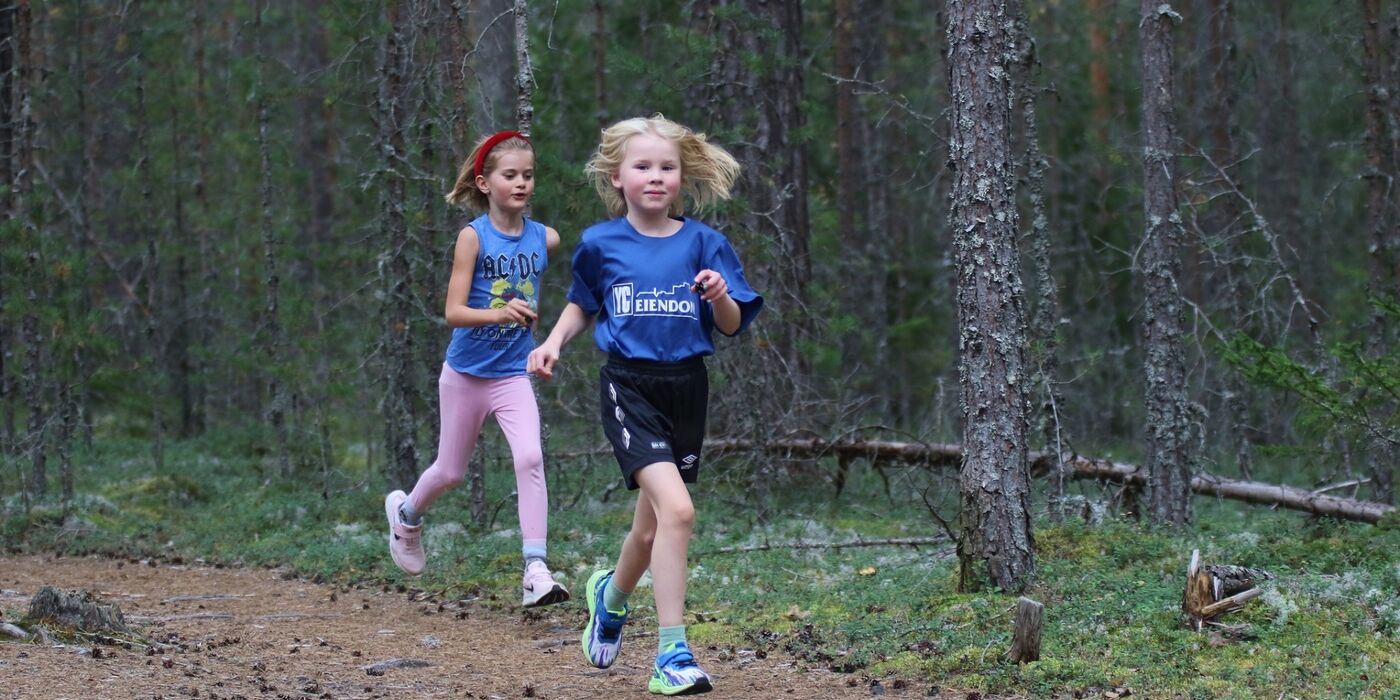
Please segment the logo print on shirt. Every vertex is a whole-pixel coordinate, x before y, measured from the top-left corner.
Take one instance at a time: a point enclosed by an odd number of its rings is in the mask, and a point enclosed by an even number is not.
[[[669,290],[653,289],[634,293],[633,283],[616,283],[612,288],[613,303],[612,316],[651,316],[689,318],[698,318],[698,308],[689,282],[683,282],[672,286]]]
[[[616,284],[612,287],[613,305],[613,315],[619,316],[632,315],[633,289],[633,285],[630,283]]]
[[[502,278],[494,280],[490,288],[489,308],[498,309],[506,307],[511,300],[519,298],[527,303],[532,310],[537,309],[536,290],[532,281],[525,279],[513,284],[509,279]],[[482,325],[471,329],[468,336],[472,340],[491,343],[491,350],[503,350],[511,344],[519,341],[529,333],[529,328],[512,321],[507,323]]]

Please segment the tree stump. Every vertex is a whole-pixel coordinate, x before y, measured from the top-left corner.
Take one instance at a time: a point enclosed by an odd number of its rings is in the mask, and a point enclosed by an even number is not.
[[[1009,660],[1023,663],[1038,660],[1040,656],[1041,631],[1044,605],[1027,597],[1021,597],[1016,605],[1014,636],[1012,645],[1006,655]]]
[[[1193,550],[1187,573],[1182,606],[1187,625],[1197,631],[1220,616],[1241,609],[1250,600],[1263,592],[1255,586],[1256,582],[1274,578],[1272,574],[1261,569],[1229,565],[1201,565],[1199,559],[1199,550]]]
[[[30,622],[44,623],[84,632],[105,632],[136,636],[126,624],[119,606],[115,604],[104,604],[88,591],[64,591],[47,585],[35,595],[31,602],[27,617]]]

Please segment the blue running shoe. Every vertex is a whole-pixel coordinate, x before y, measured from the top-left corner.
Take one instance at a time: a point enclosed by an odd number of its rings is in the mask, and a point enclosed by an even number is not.
[[[598,668],[607,668],[613,664],[618,656],[622,640],[622,630],[630,609],[625,608],[620,612],[608,610],[604,604],[604,591],[614,572],[601,570],[593,573],[586,585],[586,597],[589,613],[589,619],[582,636],[582,646],[585,657],[589,664]]]
[[[708,692],[713,688],[708,674],[699,667],[685,642],[676,642],[657,657],[653,673],[648,686],[649,692],[668,696],[697,694]]]

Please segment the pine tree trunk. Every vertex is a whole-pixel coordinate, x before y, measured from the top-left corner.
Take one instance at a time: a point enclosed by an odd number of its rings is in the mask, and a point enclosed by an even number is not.
[[[205,6],[203,0],[196,3],[193,15],[193,57],[195,76],[195,88],[193,97],[195,142],[193,194],[196,214],[195,233],[198,264],[196,273],[200,281],[190,321],[192,338],[191,342],[196,350],[190,371],[194,380],[191,388],[192,426],[196,434],[201,434],[209,427],[209,413],[208,388],[211,371],[204,354],[210,347],[213,319],[205,309],[212,296],[214,281],[214,270],[211,264],[214,256],[207,223],[212,215],[207,193],[209,138],[206,75],[205,40]]]
[[[1029,237],[1036,291],[1030,326],[1032,374],[1031,390],[1037,393],[1038,404],[1031,413],[1034,429],[1031,433],[1043,441],[1045,451],[1053,455],[1065,452],[1067,437],[1061,415],[1065,403],[1058,382],[1058,341],[1057,324],[1060,314],[1058,288],[1051,265],[1051,233],[1045,198],[1045,178],[1049,165],[1041,150],[1036,107],[1040,89],[1033,79],[1038,58],[1023,2],[1009,3],[1015,10],[1019,53],[1017,77],[1019,102],[1022,109],[1025,148],[1026,180],[1032,220]],[[1067,470],[1056,456],[1049,488],[1051,520],[1059,521],[1063,515],[1062,509]]]
[[[182,142],[178,108],[171,107],[171,141],[175,182],[171,184],[174,212],[174,237],[176,252],[173,298],[167,312],[172,324],[168,364],[174,386],[174,391],[180,410],[180,436],[185,439],[197,434],[190,328],[193,324],[193,308],[189,293],[189,272],[188,253],[192,248],[193,233],[187,229],[184,212]]]
[[[31,49],[32,17],[29,0],[17,0],[13,6],[11,43],[13,76],[10,87],[12,158],[10,181],[11,196],[10,217],[16,221],[22,248],[25,252],[25,269],[21,278],[26,280],[24,295],[26,305],[20,321],[20,342],[25,351],[22,381],[28,418],[26,444],[29,452],[30,492],[40,499],[48,492],[47,459],[48,455],[46,395],[48,389],[47,372],[43,348],[46,340],[39,319],[39,310],[49,304],[39,237],[30,213],[32,208],[33,142],[35,126],[32,120],[33,54]]]
[[[399,0],[391,0],[385,5],[388,24],[380,72],[378,112],[380,151],[386,157],[380,177],[382,234],[385,253],[380,270],[385,296],[383,307],[384,333],[381,349],[386,382],[385,413],[387,467],[391,481],[402,484],[414,484],[418,474],[416,399],[412,368],[414,357],[412,326],[413,316],[411,269],[409,258],[410,240],[405,213],[406,185],[402,171],[406,155],[402,105],[407,68],[407,49]]]
[[[782,38],[783,44],[774,57],[779,63],[760,80],[760,94],[764,102],[759,114],[755,144],[754,168],[750,174],[754,187],[750,194],[756,211],[768,212],[758,230],[767,234],[777,241],[781,258],[775,266],[773,295],[785,311],[787,331],[782,346],[789,367],[795,368],[802,384],[810,372],[810,361],[801,351],[801,345],[811,338],[812,324],[805,307],[812,275],[807,197],[808,189],[805,147],[797,137],[806,123],[801,108],[804,93],[801,65],[804,55],[801,41],[802,11],[800,0],[774,0],[759,3],[755,11],[767,13],[761,17]]]
[[[1388,207],[1390,190],[1395,187],[1391,138],[1388,132],[1388,90],[1395,87],[1386,83],[1384,34],[1381,29],[1380,0],[1363,0],[1363,78],[1365,86],[1365,155],[1367,167],[1364,177],[1367,183],[1367,226],[1369,238],[1368,294],[1378,298],[1392,300],[1400,296],[1400,274],[1397,270],[1397,251],[1392,250]],[[1379,331],[1380,319],[1375,317],[1373,331]]]
[[[143,265],[146,270],[145,297],[142,301],[133,294],[143,315],[143,343],[147,349],[143,362],[155,370],[146,398],[150,412],[152,458],[159,469],[163,464],[163,449],[168,427],[164,410],[166,396],[171,386],[168,370],[168,344],[172,323],[166,314],[168,291],[163,274],[164,237],[153,218],[143,218],[136,224],[140,239],[146,242]],[[133,78],[132,136],[135,150],[135,167],[140,194],[140,211],[158,212],[155,200],[155,177],[152,165],[152,148],[150,142],[150,121],[147,105],[147,83],[151,64],[146,43],[146,16],[139,0],[133,0],[125,18],[129,23],[130,73]],[[132,289],[141,288],[139,279]]]
[[[58,433],[55,440],[56,452],[59,460],[62,500],[66,509],[72,506],[75,493],[75,475],[73,462],[71,458],[73,439],[78,418],[76,405],[71,390],[66,384],[59,382],[57,401],[58,421]]]
[[[890,350],[890,327],[906,319],[909,311],[894,303],[893,260],[898,256],[893,227],[891,187],[864,188],[864,220],[871,234],[866,237],[866,256],[872,277],[870,304],[885,321],[874,326],[869,364],[879,381],[879,413],[894,424],[906,417],[898,414],[899,399],[897,387],[907,391],[899,365]],[[886,54],[884,36],[890,25],[890,3],[885,0],[859,0],[854,9],[855,22],[854,39],[859,69],[862,76],[878,76],[885,70]],[[870,109],[860,99],[856,99],[857,129],[856,176],[859,182],[874,182],[884,176],[884,165],[890,157],[895,139],[884,125],[874,123]]]
[[[78,234],[73,245],[80,246],[94,237],[87,193],[98,189],[95,165],[93,161],[94,139],[92,132],[93,119],[88,106],[89,87],[92,83],[91,77],[92,65],[87,56],[89,32],[88,9],[85,3],[80,3],[75,13],[76,37],[75,41],[73,74],[78,76],[75,92],[77,116],[76,125],[78,148],[77,181],[82,183],[83,195],[76,198],[75,206],[77,213],[75,224]],[[92,444],[92,376],[87,353],[90,346],[84,342],[73,347],[72,365],[75,369],[73,392],[77,392],[73,398],[76,413],[73,429],[81,438],[85,446],[90,448]],[[92,308],[95,291],[85,285],[78,295],[84,308]]]
[[[1112,120],[1111,85],[1108,63],[1111,59],[1109,52],[1109,32],[1106,25],[1110,22],[1112,3],[1105,0],[1086,0],[1086,13],[1088,17],[1088,39],[1090,55],[1089,76],[1093,130],[1100,146],[1107,147],[1109,139],[1109,126]]]
[[[451,122],[452,147],[455,161],[460,164],[467,156],[472,145],[470,131],[471,113],[467,103],[467,74],[468,64],[466,31],[467,19],[466,0],[449,0],[450,15],[445,19],[447,43],[450,61],[446,63],[449,71],[445,81],[452,97]]]
[[[0,179],[4,191],[0,193],[0,213],[7,222],[14,216],[15,204],[14,182],[16,149],[14,119],[18,111],[16,95],[16,64],[18,39],[16,22],[18,11],[18,3],[6,3],[0,6]]]
[[[1206,101],[1208,154],[1215,167],[1206,169],[1211,176],[1225,180],[1213,189],[1226,193],[1213,199],[1202,218],[1204,229],[1201,233],[1212,249],[1220,251],[1229,259],[1247,259],[1247,253],[1239,249],[1237,223],[1242,220],[1243,205],[1231,192],[1240,187],[1235,119],[1238,91],[1236,86],[1234,12],[1231,0],[1207,0],[1206,16],[1208,32],[1206,53],[1209,91]],[[1224,442],[1233,449],[1237,469],[1244,478],[1252,478],[1252,448],[1249,437],[1250,424],[1248,407],[1249,389],[1238,372],[1226,367],[1209,367],[1208,382],[1224,389],[1217,409],[1224,420],[1218,421]],[[1192,235],[1186,244],[1184,278],[1189,298],[1204,306],[1210,301],[1207,289],[1219,287],[1221,292],[1217,298],[1230,310],[1230,317],[1246,322],[1251,290],[1246,269],[1224,269],[1224,284],[1205,284],[1206,275],[1200,266],[1202,242]]]
[[[957,272],[957,298],[959,329],[959,365],[964,421],[964,457],[960,479],[962,525],[959,545],[960,591],[978,590],[989,584],[1008,592],[1021,592],[1033,582],[1035,567],[1030,517],[1025,386],[1029,379],[1024,360],[1025,329],[1022,287],[1017,250],[1017,215],[1011,135],[1011,72],[1016,58],[1012,22],[1004,0],[948,0],[947,9],[952,136],[949,161],[953,172],[951,215]]]
[[[1273,15],[1270,48],[1274,59],[1270,70],[1261,72],[1261,77],[1266,77],[1269,101],[1264,110],[1264,143],[1271,145],[1261,155],[1267,156],[1263,170],[1267,172],[1260,194],[1264,210],[1274,214],[1270,217],[1284,236],[1299,240],[1300,245],[1308,242],[1300,238],[1300,207],[1302,203],[1299,172],[1303,165],[1298,101],[1296,96],[1295,39],[1293,23],[1289,13],[1290,3],[1276,3]],[[1321,260],[1325,256],[1309,256]]]
[[[602,0],[595,0],[594,9],[595,24],[592,39],[593,56],[595,120],[600,130],[607,127],[610,122],[610,112],[608,108],[607,53],[608,38],[605,7]]]
[[[1144,179],[1145,238],[1137,271],[1143,287],[1144,299],[1142,326],[1145,347],[1147,460],[1149,472],[1149,513],[1154,522],[1182,526],[1191,520],[1190,482],[1192,469],[1191,440],[1186,391],[1183,337],[1183,306],[1178,290],[1181,266],[1180,249],[1184,233],[1175,193],[1175,121],[1172,24],[1180,17],[1160,0],[1141,0],[1140,44],[1143,91]]]
[[[692,86],[684,98],[689,111],[700,120],[688,125],[713,137],[716,132],[747,135],[722,144],[732,152],[742,167],[735,194],[747,204],[729,221],[723,213],[706,214],[707,222],[726,232],[746,254],[745,261],[750,280],[766,297],[765,323],[743,340],[749,351],[718,358],[731,366],[734,375],[748,378],[734,397],[719,397],[763,414],[763,424],[734,429],[756,428],[773,434],[795,425],[803,410],[808,381],[807,361],[797,350],[806,323],[805,288],[811,274],[807,220],[805,147],[795,139],[802,127],[800,61],[801,6],[797,0],[700,0],[692,5],[691,32],[711,38],[715,46],[702,81]],[[712,404],[711,417],[731,414]],[[744,55],[763,56],[760,62],[743,61]],[[781,37],[781,41],[764,41],[768,37]]]
[[[337,211],[336,203],[339,169],[335,135],[336,111],[331,100],[327,99],[324,76],[330,65],[326,22],[321,19],[323,0],[311,0],[306,15],[311,25],[305,30],[307,39],[298,55],[300,71],[306,84],[305,92],[300,101],[303,114],[316,116],[302,130],[300,144],[302,165],[308,173],[305,193],[309,211],[309,220],[303,231],[302,248],[309,253],[310,260],[299,266],[301,273],[296,285],[303,296],[312,299],[315,345],[312,351],[309,385],[302,385],[307,411],[297,410],[299,429],[316,442],[299,450],[296,463],[319,467],[325,493],[330,491],[330,436],[323,407],[331,403],[329,388],[333,379],[331,364],[336,348],[328,330],[326,309],[335,308],[335,293],[325,282],[330,274],[321,261],[333,256],[338,249],[335,231]]]
[[[336,115],[334,106],[327,97],[323,79],[318,77],[329,68],[327,27],[321,17],[324,0],[314,0],[307,3],[306,14],[311,25],[307,30],[301,69],[306,78],[306,88],[301,100],[302,110],[308,119],[301,144],[304,164],[307,170],[307,201],[310,209],[306,235],[311,252],[318,259],[335,244],[332,238],[337,212],[335,195],[338,184],[338,155],[334,133]],[[319,265],[313,262],[305,265],[305,281],[318,298],[322,295]]]
[[[46,423],[47,417],[44,403],[46,368],[43,358],[43,340],[37,314],[31,311],[22,315],[20,326],[20,340],[25,353],[22,381],[28,419],[25,445],[29,453],[30,475],[29,479],[30,493],[37,498],[45,497],[48,489]],[[26,279],[32,281],[25,296],[30,309],[37,309],[41,301],[38,291],[41,275],[38,251],[32,250],[26,256]]]
[[[9,224],[15,216],[13,179],[15,152],[13,118],[16,111],[14,101],[14,56],[16,7],[8,3],[0,7],[0,191],[0,224]],[[16,403],[17,383],[14,377],[14,363],[12,359],[16,339],[13,334],[13,325],[7,321],[0,329],[0,411],[4,412],[0,424],[0,437],[3,441],[3,455],[16,454],[19,448],[16,426]],[[0,280],[0,308],[4,308],[5,302],[11,292],[9,285],[10,275]]]
[[[478,125],[482,135],[497,131],[516,121],[514,112],[518,95],[515,85],[515,74],[502,68],[515,64],[513,13],[515,0],[472,0],[466,4],[469,12],[468,36],[476,43],[468,47],[471,88],[468,93],[477,97],[472,106],[475,112],[472,122]]]
[[[255,87],[260,168],[260,221],[263,263],[263,307],[260,315],[261,339],[267,363],[264,367],[268,396],[264,417],[274,434],[278,471],[284,478],[292,474],[290,435],[290,390],[286,375],[286,337],[281,318],[280,238],[275,228],[270,138],[268,133],[270,120],[268,90],[264,83],[264,67],[265,55],[261,48],[263,28],[262,19],[267,7],[264,0],[257,0],[253,30],[254,50],[258,63]]]
[[[864,332],[853,334],[842,344],[843,366],[861,369],[862,381],[849,387],[849,391],[868,396],[876,415],[888,415],[889,400],[882,388],[896,384],[888,364],[888,328],[895,320],[889,307],[885,272],[887,252],[890,247],[888,230],[876,225],[871,216],[877,211],[867,203],[883,187],[855,187],[850,184],[876,181],[882,176],[871,173],[871,144],[864,139],[879,132],[865,129],[865,115],[855,93],[856,82],[872,74],[862,44],[875,42],[860,38],[870,36],[861,24],[869,10],[856,0],[839,0],[834,4],[835,84],[837,179],[836,202],[839,232],[859,254],[857,266],[850,271],[869,283],[863,285],[864,292],[853,300],[857,306],[846,311],[866,320]]]
[[[1396,89],[1387,72],[1385,33],[1381,27],[1380,0],[1363,0],[1363,76],[1366,94],[1365,114],[1366,132],[1365,144],[1367,195],[1367,225],[1369,240],[1368,294],[1377,299],[1393,301],[1400,297],[1400,244],[1396,240],[1396,226],[1400,226],[1400,213],[1391,209],[1392,192],[1397,186],[1395,143],[1391,135],[1390,90]],[[1366,461],[1372,477],[1372,490],[1377,501],[1391,503],[1394,498],[1395,448],[1381,440],[1369,440]],[[1379,310],[1372,313],[1371,352],[1383,352],[1393,334]]]

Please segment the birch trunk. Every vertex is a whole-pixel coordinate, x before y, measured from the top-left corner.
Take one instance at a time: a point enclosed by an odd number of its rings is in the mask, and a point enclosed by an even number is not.
[[[964,455],[960,479],[962,528],[958,547],[961,591],[977,590],[989,583],[1007,592],[1022,592],[1033,580],[1035,567],[1030,517],[1025,384],[1029,379],[1024,360],[1025,335],[1022,286],[1016,245],[1017,225],[1014,161],[1011,151],[1011,71],[1016,58],[1012,22],[1004,0],[948,0],[947,7],[952,136],[949,161],[953,172],[951,215],[957,273],[957,298],[959,329],[959,367],[964,424]]]

